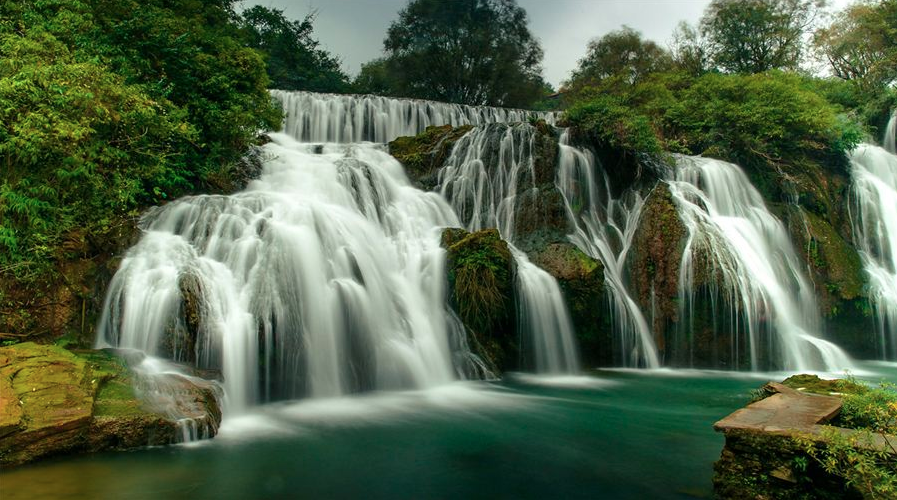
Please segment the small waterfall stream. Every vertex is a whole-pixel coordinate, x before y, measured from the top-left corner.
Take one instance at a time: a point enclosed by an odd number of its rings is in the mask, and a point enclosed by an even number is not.
[[[892,115],[887,124],[882,143],[884,149],[893,154],[897,154],[897,109],[895,109],[892,114]]]
[[[572,242],[586,254],[602,262],[607,286],[612,304],[613,327],[618,339],[626,366],[656,368],[661,365],[652,333],[643,313],[627,288],[625,276],[625,263],[640,216],[644,199],[636,192],[628,192],[628,199],[614,199],[611,195],[607,177],[603,169],[598,167],[591,152],[578,149],[568,144],[569,136],[565,130],[560,139],[560,153],[557,180],[558,187],[563,195],[568,216],[574,222],[575,230],[570,237]],[[602,176],[599,183],[596,174]]]
[[[878,326],[880,353],[887,359],[897,359],[897,156],[877,146],[862,144],[851,153],[853,185],[852,189],[851,218],[855,240],[869,278],[870,296]],[[889,129],[892,147],[895,121],[893,117]]]
[[[526,190],[537,190],[535,166],[534,143],[537,129],[526,123],[494,124],[474,128],[457,142],[439,174],[439,190],[455,210],[467,230],[472,231],[495,227],[509,244],[517,264],[518,314],[518,325],[521,335],[533,348],[537,371],[547,373],[573,373],[579,370],[573,327],[557,281],[545,271],[530,262],[525,253],[513,246],[517,240],[516,215],[524,202],[520,197]]]
[[[727,318],[720,327],[731,332],[733,349],[747,345],[750,368],[755,370],[770,366],[784,369],[840,371],[853,366],[846,354],[834,344],[812,334],[820,330],[821,323],[812,286],[804,275],[803,266],[795,253],[784,225],[768,211],[759,193],[737,165],[708,158],[679,156],[675,179],[669,182],[670,191],[689,234],[680,270],[680,308],[688,309],[695,300],[695,276],[698,272],[710,275],[714,309]],[[733,358],[738,367],[739,353],[735,351]],[[685,324],[684,328],[693,329],[695,325]],[[684,311],[681,317],[692,317]]]

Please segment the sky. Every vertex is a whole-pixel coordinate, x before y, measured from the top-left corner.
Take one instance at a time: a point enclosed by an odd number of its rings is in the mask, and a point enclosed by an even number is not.
[[[585,53],[588,42],[626,25],[642,33],[643,37],[666,46],[676,26],[683,20],[693,24],[697,23],[710,0],[518,0],[518,4],[528,12],[530,30],[539,40],[544,51],[543,66],[544,78],[556,88],[566,79]],[[310,12],[317,12],[313,36],[320,42],[322,47],[340,59],[344,70],[351,76],[355,76],[363,63],[382,55],[383,40],[388,27],[398,16],[398,12],[407,4],[407,0],[243,0],[244,8],[258,4],[283,10],[289,19],[302,19]],[[840,8],[850,0],[834,0],[833,7]]]

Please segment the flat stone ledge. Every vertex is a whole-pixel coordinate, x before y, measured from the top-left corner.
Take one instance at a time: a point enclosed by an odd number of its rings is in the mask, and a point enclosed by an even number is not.
[[[776,393],[736,411],[714,424],[714,429],[727,435],[741,432],[788,436],[801,435],[822,438],[824,429],[834,429],[847,438],[859,432],[854,430],[823,425],[838,415],[843,404],[839,397],[807,393],[795,390],[776,382],[768,382],[763,389]],[[860,446],[881,451],[890,451],[897,450],[897,437],[872,433],[868,436],[858,440]]]

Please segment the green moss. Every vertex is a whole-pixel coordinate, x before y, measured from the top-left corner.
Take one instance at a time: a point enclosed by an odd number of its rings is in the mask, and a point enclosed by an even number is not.
[[[851,380],[838,379],[830,380],[820,379],[818,376],[809,374],[798,374],[785,379],[782,384],[793,389],[805,392],[828,395],[833,394],[853,393],[865,390],[864,386]]]
[[[450,267],[450,280],[453,284],[455,298],[462,321],[479,331],[483,331],[498,320],[507,316],[512,299],[510,293],[512,286],[513,260],[506,242],[502,240],[497,230],[489,229],[470,234],[448,248]]]
[[[442,165],[449,154],[454,143],[470,130],[473,126],[467,125],[454,128],[448,124],[443,126],[430,126],[416,136],[404,137],[397,138],[388,144],[389,153],[404,165],[409,176],[419,185],[428,189],[432,188],[435,184],[435,171]]]

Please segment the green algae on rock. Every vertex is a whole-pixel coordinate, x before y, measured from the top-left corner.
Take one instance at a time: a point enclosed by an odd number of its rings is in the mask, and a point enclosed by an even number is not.
[[[23,343],[0,349],[0,466],[13,466],[60,454],[131,448],[172,443],[178,439],[177,418],[162,411],[160,406],[139,397],[134,387],[136,377],[119,355],[108,350],[68,351],[58,346]],[[209,429],[216,430],[221,417],[213,384],[204,385],[181,379],[185,381],[179,388],[179,400],[194,401],[188,416],[208,419]]]
[[[515,263],[507,243],[500,236],[496,229],[488,229],[472,233],[456,228],[450,228],[443,231],[442,244],[447,251],[447,267],[450,301],[467,330],[472,350],[485,361],[491,370],[496,373],[515,367],[519,356],[519,342],[515,335],[514,281],[516,272]]]

